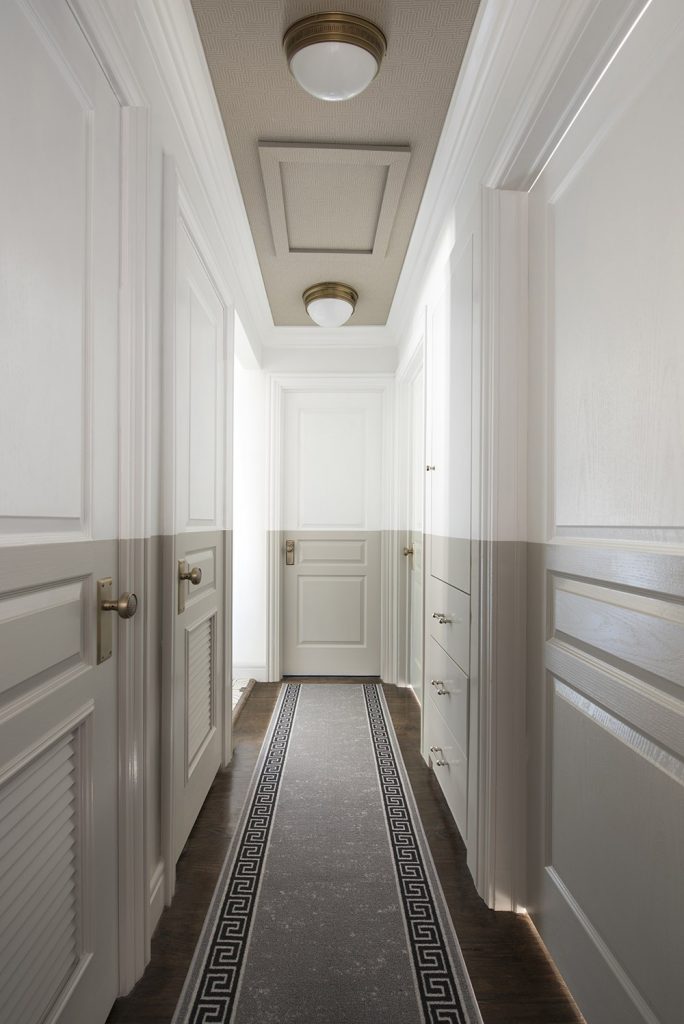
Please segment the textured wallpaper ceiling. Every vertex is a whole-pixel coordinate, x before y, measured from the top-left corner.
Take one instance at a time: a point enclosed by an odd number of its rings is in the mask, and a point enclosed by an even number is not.
[[[480,0],[337,0],[329,5],[309,0],[191,0],[235,164],[275,324],[310,326],[300,297],[305,287],[332,278],[357,289],[360,299],[350,325],[381,325],[386,321],[436,147]],[[345,102],[329,103],[315,99],[299,87],[289,72],[280,41],[287,27],[298,18],[324,10],[342,10],[369,18],[381,27],[388,39],[388,51],[378,77],[362,95]],[[290,159],[286,148],[259,152],[261,142],[297,144]],[[411,155],[383,159],[382,149],[390,153],[408,148]],[[315,146],[335,147],[336,158]]]

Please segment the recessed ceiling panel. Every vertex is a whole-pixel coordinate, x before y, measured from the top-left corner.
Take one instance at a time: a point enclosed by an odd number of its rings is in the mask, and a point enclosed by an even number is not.
[[[289,252],[317,253],[338,251],[370,255],[373,249],[388,168],[368,166],[294,164],[285,162],[280,166]]]
[[[351,325],[381,325],[386,322],[442,127],[477,12],[479,0],[339,0],[331,8],[362,16],[376,23],[388,39],[388,50],[377,77],[360,96],[336,104],[316,99],[301,88],[290,74],[281,42],[285,31],[297,19],[327,9],[317,0],[191,0],[219,104],[276,326],[310,326],[301,298],[303,290],[320,280],[340,280],[358,291],[359,299]],[[403,154],[397,162],[381,162],[392,151]]]
[[[263,143],[258,146],[275,252],[277,256],[340,254],[385,258],[403,187],[410,156],[409,147],[327,146]]]

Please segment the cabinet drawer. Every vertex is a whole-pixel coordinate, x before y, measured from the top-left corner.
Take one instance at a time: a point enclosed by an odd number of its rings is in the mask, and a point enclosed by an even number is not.
[[[463,839],[467,842],[467,790],[468,768],[466,756],[440,714],[431,700],[426,700],[425,705],[425,722],[424,735],[425,755],[434,772],[446,799],[448,805]]]
[[[468,676],[470,669],[469,659],[470,641],[470,599],[468,595],[430,576],[427,609],[429,633]]]
[[[435,640],[432,636],[429,642],[427,664],[426,683],[427,701],[432,701],[463,751],[468,753],[469,717],[469,678],[456,664]]]
[[[437,578],[468,593],[471,589],[471,543],[470,538],[451,538],[433,534],[430,538],[429,563],[431,573]]]

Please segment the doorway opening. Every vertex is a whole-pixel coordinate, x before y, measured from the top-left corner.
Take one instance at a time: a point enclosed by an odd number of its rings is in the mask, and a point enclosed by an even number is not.
[[[234,398],[233,507],[232,694],[233,716],[237,715],[255,681],[266,681],[267,591],[267,548],[266,503],[267,483],[266,454],[267,388],[266,377],[257,362],[240,319],[235,317]]]

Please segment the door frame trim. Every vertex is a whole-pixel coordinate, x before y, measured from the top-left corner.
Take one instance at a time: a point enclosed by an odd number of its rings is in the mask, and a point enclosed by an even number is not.
[[[381,524],[389,524],[394,490],[393,454],[394,450],[394,374],[311,375],[283,374],[269,374],[267,476],[268,483],[267,504],[268,567],[267,670],[269,681],[279,681],[282,677],[282,557],[280,537],[282,526],[282,489],[284,414],[284,395],[288,392],[368,392],[381,394],[382,400],[383,437],[382,441],[383,463],[391,469],[382,482]],[[381,602],[380,673],[385,682],[393,682],[392,655],[396,648],[396,621],[391,612],[394,576],[394,567],[383,544],[381,544]],[[381,532],[387,533],[384,525]]]
[[[475,841],[469,849],[468,860],[481,896],[490,908],[517,912],[525,903],[525,754],[527,462],[527,193],[482,188],[482,318],[478,419],[474,421],[480,453],[477,537],[479,556],[473,559],[473,594],[478,596],[472,643],[477,655],[470,674],[476,678],[479,699],[476,721],[470,721],[470,741],[476,767],[475,777],[468,787],[469,819],[477,823]]]
[[[393,510],[395,541],[392,551],[392,557],[397,566],[396,629],[397,644],[395,651],[396,667],[394,675],[397,685],[410,687],[410,577],[408,561],[403,555],[402,549],[409,539],[409,522],[412,486],[410,461],[411,457],[410,445],[413,420],[409,418],[411,397],[411,388],[419,373],[423,372],[423,457],[426,449],[426,355],[427,305],[417,319],[416,339],[411,346],[410,358],[397,373],[396,382],[397,391],[396,396],[397,465],[395,470],[397,481],[397,501]],[[421,624],[424,624],[425,585],[425,559],[423,558],[423,583],[421,615]],[[423,501],[423,536],[425,536],[425,509],[426,487],[423,477],[422,493]],[[423,644],[422,660],[424,677],[425,644],[424,629],[421,625]],[[403,630],[405,643],[400,643]]]
[[[526,384],[511,357],[512,350],[527,362],[527,285],[519,271],[527,266],[527,194],[646,4],[646,0],[629,0],[619,12],[609,0],[586,0],[564,5],[555,13],[535,0],[534,18],[511,10],[508,33],[499,25],[499,41],[511,45],[517,31],[525,30],[527,44],[543,56],[526,69],[518,106],[480,176],[482,199],[482,348],[479,365],[479,418],[472,423],[480,432],[478,443],[482,469],[477,489],[479,505],[475,519],[473,602],[476,594],[480,623],[473,631],[472,648],[479,653],[471,668],[471,678],[478,687],[480,704],[469,734],[476,775],[469,789],[469,819],[477,822],[476,838],[467,859],[479,892],[490,908],[519,911],[527,901],[526,856],[526,735],[524,713],[526,694],[526,561],[521,552],[500,558],[505,542],[526,541]],[[447,210],[459,203],[465,177],[454,170],[459,161],[473,161],[473,146],[452,147],[445,180],[455,183],[444,189],[431,211],[432,223],[424,239],[436,234]],[[518,460],[513,488],[505,474],[506,458]],[[480,124],[489,114],[476,99],[474,125]],[[446,134],[455,137],[460,123],[449,115]],[[558,68],[571,68],[570,72],[558,75]]]
[[[225,380],[223,430],[226,439],[229,419],[232,425],[232,389],[228,388],[228,374],[232,365],[232,338],[234,312],[231,294],[216,263],[212,249],[201,226],[172,155],[165,153],[163,158],[162,263],[162,431],[163,447],[162,470],[162,690],[161,729],[161,847],[164,866],[163,885],[165,905],[169,905],[175,892],[176,862],[173,837],[176,808],[174,777],[174,729],[175,628],[177,613],[177,563],[175,559],[175,542],[178,526],[176,519],[176,440],[175,417],[176,369],[175,335],[176,327],[176,278],[178,225],[182,221],[225,310],[224,352]],[[221,632],[220,698],[217,719],[220,731],[221,764],[226,766],[232,752],[231,666],[231,648],[232,552],[227,533],[232,506],[232,472],[226,472],[223,498],[222,521],[218,518],[212,530],[224,534],[223,555],[223,588],[224,626]],[[226,444],[226,469],[232,447]]]
[[[108,81],[121,109],[120,252],[118,359],[119,383],[119,477],[118,486],[119,539],[118,572],[120,590],[131,589],[141,595],[140,611],[132,622],[118,622],[117,706],[118,726],[118,819],[119,995],[126,995],[143,973],[150,958],[152,928],[147,867],[146,766],[146,669],[150,625],[147,612],[149,593],[145,546],[148,531],[148,478],[151,461],[150,441],[149,348],[147,321],[147,237],[149,105],[103,0],[66,0]]]

